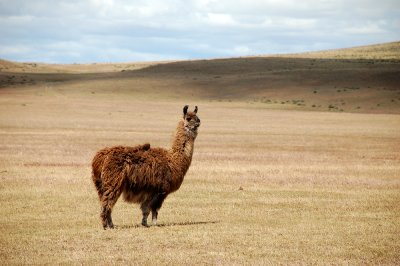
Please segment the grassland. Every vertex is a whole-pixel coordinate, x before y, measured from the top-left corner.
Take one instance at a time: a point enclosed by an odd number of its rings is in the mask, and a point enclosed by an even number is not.
[[[83,74],[2,72],[3,81],[0,91],[0,249],[1,264],[111,264],[166,265],[201,264],[205,265],[272,264],[400,264],[400,117],[397,102],[382,108],[370,108],[375,102],[393,98],[399,92],[396,74],[399,69],[396,62],[315,61],[316,68],[306,69],[303,60],[263,58],[181,62],[152,66],[138,70]],[[98,216],[100,208],[95,190],[90,178],[90,161],[96,151],[104,146],[127,145],[149,142],[154,146],[168,146],[184,104],[197,105],[202,123],[196,143],[192,165],[180,190],[168,197],[159,215],[159,226],[144,228],[140,226],[140,212],[138,206],[119,201],[113,213],[116,230],[103,230]],[[352,95],[345,99],[348,110],[343,111],[312,107],[308,104],[320,97],[319,104],[332,104],[336,95]],[[344,93],[329,89],[334,84],[361,87]],[[299,101],[292,104],[273,103],[274,98]],[[307,90],[313,82],[322,82],[316,93]],[[10,76],[26,80],[10,81]],[[302,64],[305,71],[298,72]]]

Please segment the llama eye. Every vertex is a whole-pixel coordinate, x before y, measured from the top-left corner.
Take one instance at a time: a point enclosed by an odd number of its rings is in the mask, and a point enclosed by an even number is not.
[[[189,122],[191,119],[189,116],[188,118],[185,119]]]

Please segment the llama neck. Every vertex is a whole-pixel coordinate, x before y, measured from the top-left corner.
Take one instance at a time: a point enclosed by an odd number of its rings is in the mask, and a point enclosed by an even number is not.
[[[194,145],[194,141],[196,136],[194,133],[186,131],[183,121],[180,121],[178,124],[173,141],[171,150],[171,154],[174,159],[180,164],[177,166],[184,176],[190,165],[192,158]]]

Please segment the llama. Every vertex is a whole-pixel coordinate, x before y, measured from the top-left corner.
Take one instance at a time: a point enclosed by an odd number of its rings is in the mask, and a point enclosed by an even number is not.
[[[185,175],[191,163],[193,152],[194,144],[200,124],[200,120],[197,116],[198,107],[196,106],[193,112],[188,112],[187,104],[183,109],[183,119],[178,123],[173,141],[172,146],[169,150],[162,148],[151,148],[149,143],[133,147],[125,146],[118,146],[109,148],[105,148],[99,151],[92,160],[92,178],[100,199],[101,207],[101,213],[100,215],[103,227],[105,229],[114,227],[111,216],[112,208],[122,193],[125,200],[131,203],[139,203],[142,211],[142,225],[148,227],[147,221],[150,211],[152,212],[152,221],[155,226],[157,221],[158,212],[167,196],[171,193],[179,189],[183,181]]]

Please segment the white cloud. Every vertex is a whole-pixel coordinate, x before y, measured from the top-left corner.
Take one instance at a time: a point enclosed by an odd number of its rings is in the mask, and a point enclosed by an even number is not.
[[[314,28],[316,25],[317,21],[316,19],[302,18],[280,17],[271,17],[265,19],[262,24],[264,27],[271,28],[275,28],[291,30],[301,30]]]
[[[302,1],[288,0],[194,0],[190,1],[176,0],[35,0],[30,1],[18,0],[11,1],[0,0],[0,58],[20,61],[24,60],[60,62],[75,62],[137,60],[151,60],[185,58],[199,58],[294,52],[316,49],[327,49],[396,40],[400,39],[399,25],[400,5],[397,0],[382,0],[378,2],[370,0],[327,0],[323,1],[311,0]]]
[[[369,21],[367,22],[362,24],[349,26],[344,29],[343,30],[344,33],[349,34],[369,34],[367,35],[384,33],[386,31],[380,26],[383,26],[387,23],[383,21],[373,22]]]
[[[233,55],[239,55],[237,56],[246,55],[251,55],[253,52],[253,50],[248,47],[243,45],[244,46],[235,46],[231,52]]]
[[[206,18],[206,22],[212,26],[233,26],[237,24],[234,20],[232,16],[228,14],[216,13],[207,13]]]
[[[3,45],[5,46],[0,46],[0,55],[14,55],[25,54],[31,52],[32,50],[29,46],[23,45]]]

